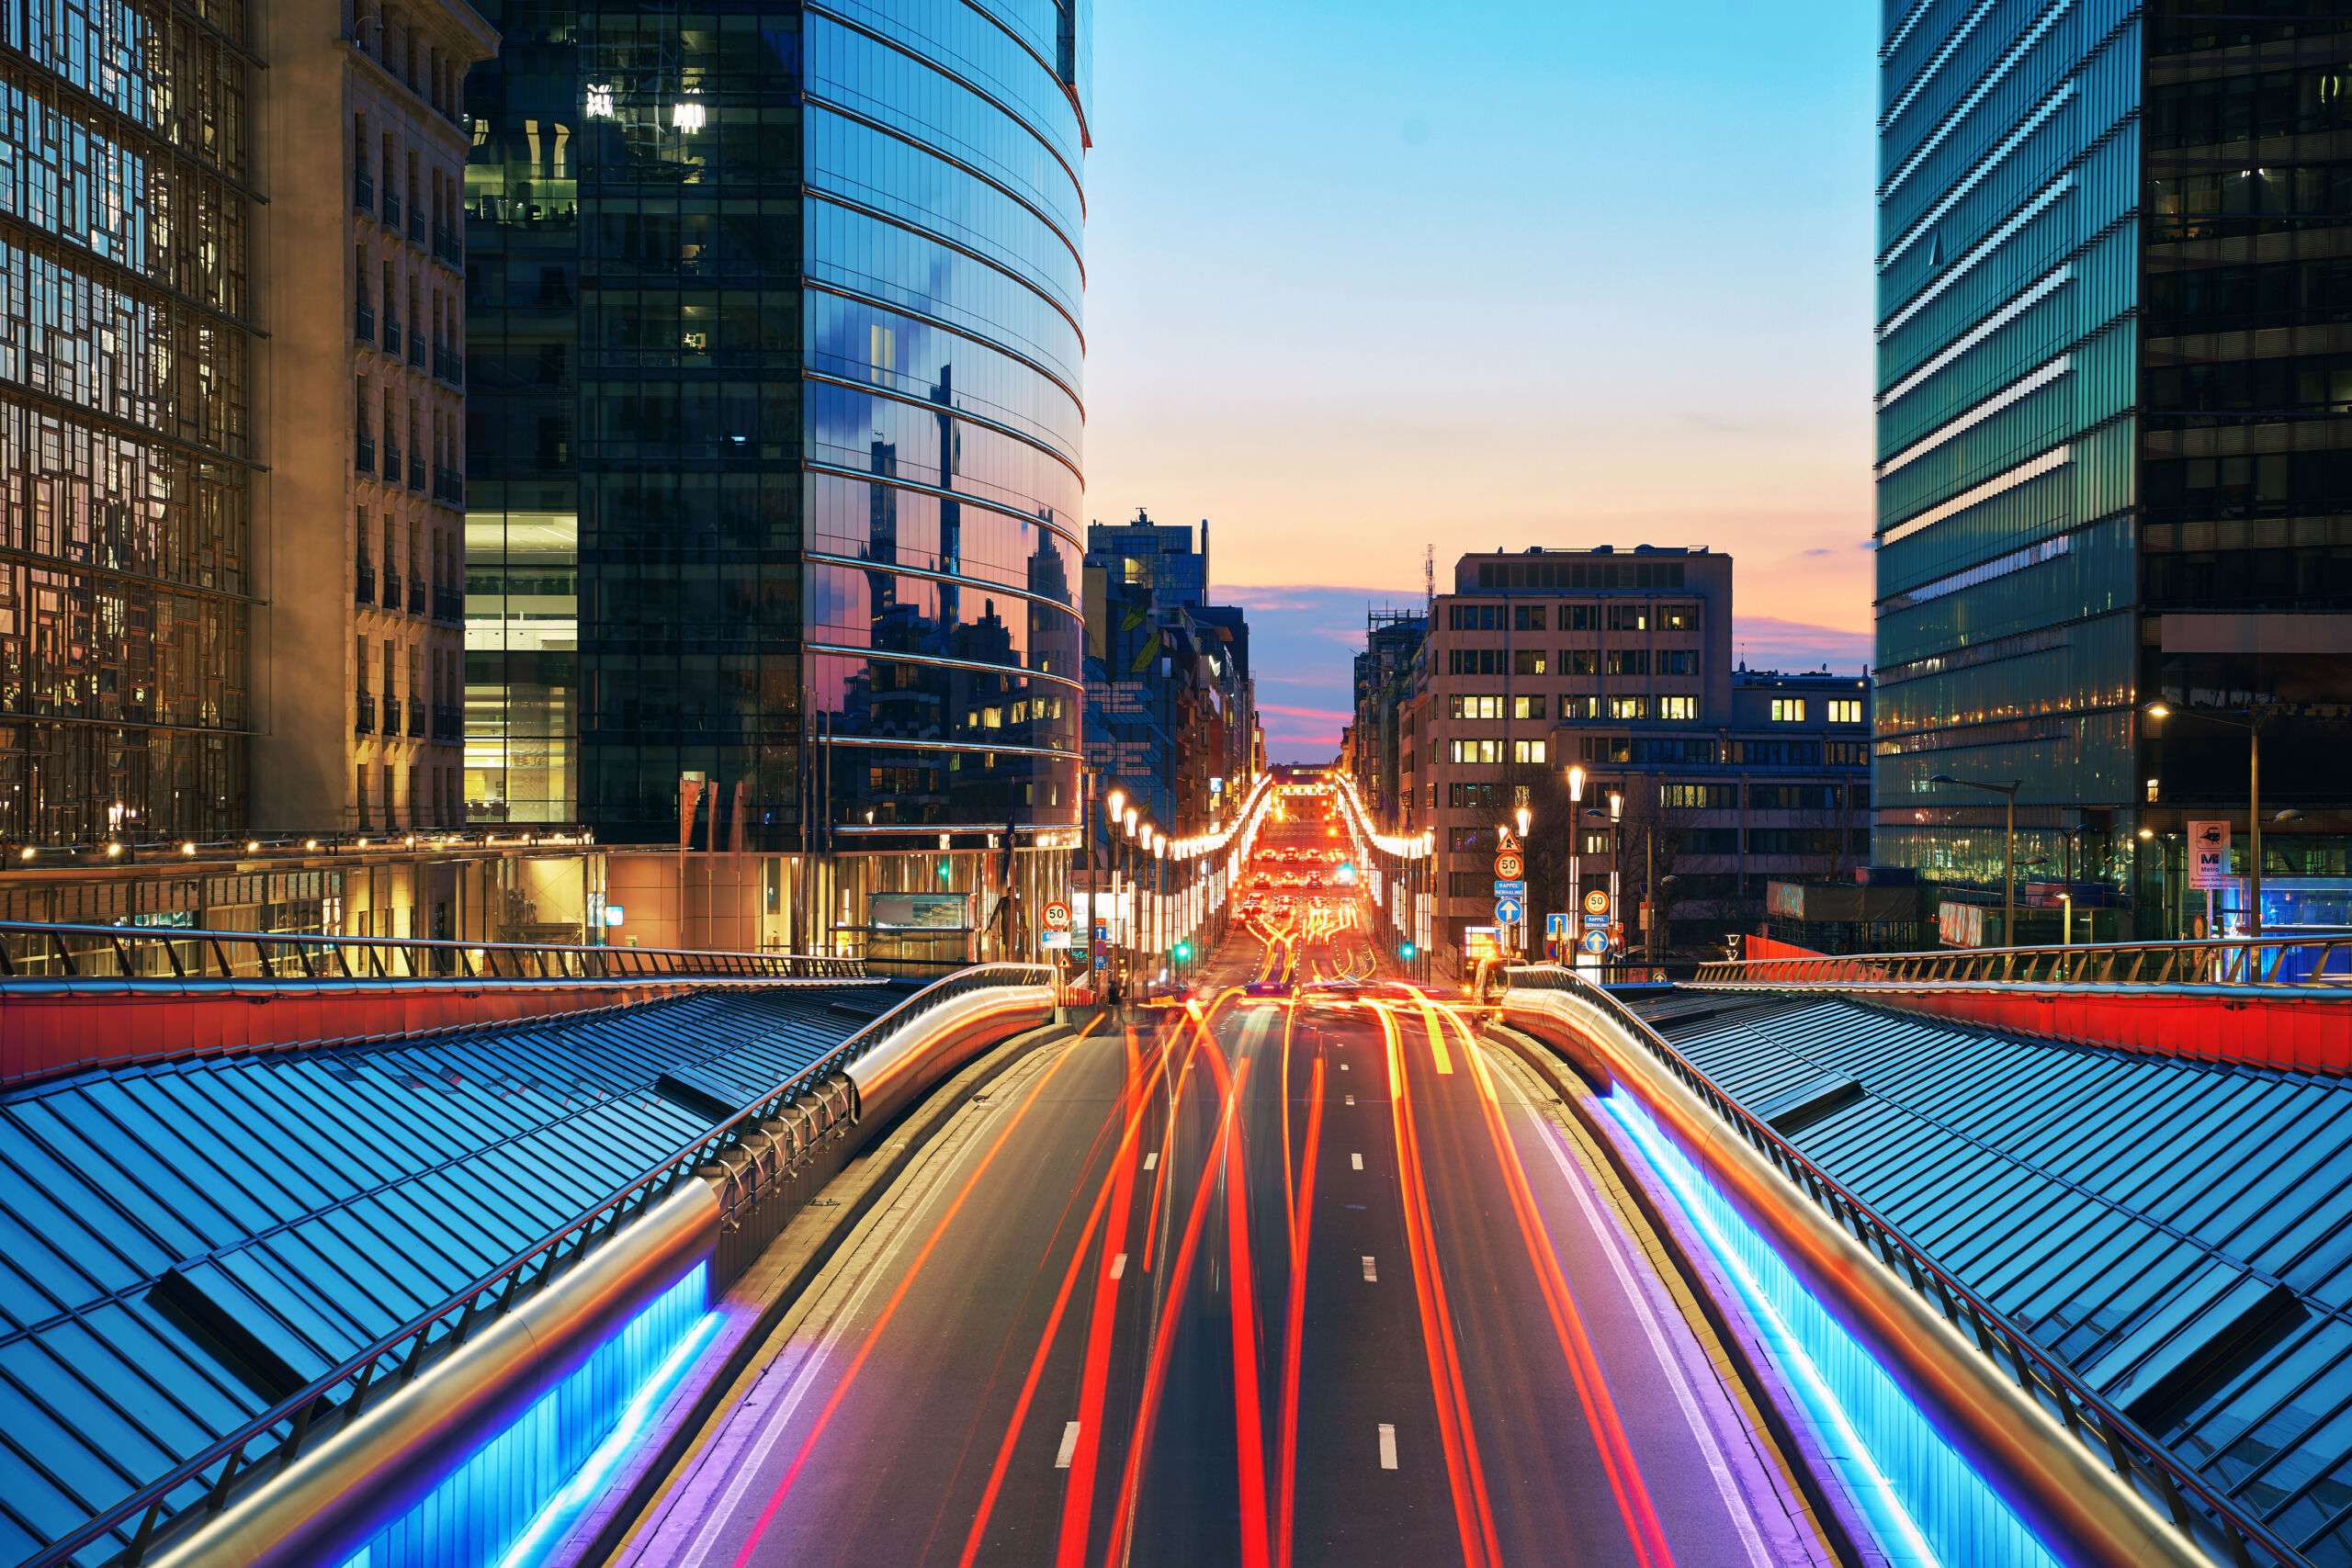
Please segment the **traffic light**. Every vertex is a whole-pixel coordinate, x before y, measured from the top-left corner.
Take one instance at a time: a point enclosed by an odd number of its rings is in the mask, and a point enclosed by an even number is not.
[[[1191,954],[1190,943],[1185,942],[1179,942],[1173,950],[1175,958],[1180,961],[1189,961]]]
[[[942,880],[950,880],[952,876],[952,863],[947,857],[943,857],[939,866],[939,875]]]
[[[1399,955],[1406,960],[1411,960],[1415,954],[1415,949],[1414,944],[1408,942],[1402,944]]]

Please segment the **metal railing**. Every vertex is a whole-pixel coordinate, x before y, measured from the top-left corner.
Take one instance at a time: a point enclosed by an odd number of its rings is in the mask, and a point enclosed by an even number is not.
[[[427,466],[423,453],[412,451],[408,457],[407,482],[408,488],[420,491],[425,491],[427,484]],[[421,351],[415,347],[416,339],[412,338],[411,360],[422,364]]]
[[[381,219],[384,224],[396,232],[401,229],[401,203],[389,172],[382,195]]]
[[[356,307],[355,326],[355,335],[357,340],[372,344],[375,339],[375,313],[372,307],[364,302]]]
[[[397,612],[402,606],[402,578],[388,558],[382,577],[384,607]],[[397,450],[388,460],[386,472],[388,479],[396,483]]]
[[[376,574],[373,566],[368,559],[361,558],[356,561],[356,580],[355,601],[357,604],[369,604],[375,602],[376,591]]]
[[[2352,986],[2352,935],[1947,950],[1933,953],[1776,957],[1702,964],[1695,984],[1716,987],[1902,986],[2056,984],[2114,986]]]
[[[367,735],[374,732],[376,721],[375,705],[372,694],[363,691],[356,694],[355,735]]]
[[[463,739],[463,709],[456,705],[435,705],[433,709],[433,738],[436,740],[458,741]]]
[[[362,434],[356,439],[355,466],[358,472],[372,473],[375,468],[376,444],[372,437]]]
[[[353,179],[353,202],[356,211],[372,212],[375,203],[373,180],[367,172],[355,170]]]
[[[1045,984],[1046,965],[990,964],[961,974],[915,995],[768,1090],[758,1100],[662,1157],[587,1210],[425,1313],[418,1315],[126,1498],[52,1542],[22,1568],[53,1568],[111,1532],[129,1529],[130,1540],[114,1562],[134,1568],[144,1560],[159,1524],[191,1508],[219,1514],[240,1475],[275,1473],[292,1464],[326,1416],[334,1426],[346,1430],[379,1403],[576,1266],[634,1219],[654,1209],[700,1168],[718,1162],[731,1189],[751,1171],[774,1169],[775,1139],[740,1168],[726,1156],[794,1100],[854,1062],[885,1036],[946,999],[983,987]],[[166,1500],[193,1483],[202,1491],[167,1516]]]
[[[397,358],[402,352],[402,326],[388,308],[384,315],[381,342],[383,350],[386,354]]]
[[[1509,989],[1572,991],[1609,1011],[1654,1059],[1811,1202],[1928,1303],[2009,1380],[2064,1423],[2068,1432],[2105,1460],[2126,1483],[2150,1491],[2183,1534],[2195,1539],[2200,1522],[2219,1530],[2230,1563],[2253,1568],[2252,1546],[2283,1565],[2301,1564],[2301,1555],[2184,1464],[1999,1311],[1948,1272],[1860,1198],[1735,1100],[1616,997],[1557,964],[1511,966],[1505,974]],[[2211,1515],[2200,1521],[2196,1506]]]
[[[432,492],[435,499],[455,507],[462,507],[465,503],[464,479],[460,471],[448,467],[436,465],[434,470]]]
[[[462,234],[456,230],[436,226],[434,231],[432,250],[435,256],[461,273],[464,267],[464,250]]]
[[[387,738],[396,738],[401,733],[402,722],[402,709],[401,700],[394,694],[388,692],[381,697],[382,732]]]
[[[435,585],[433,592],[432,619],[455,625],[464,620],[464,595],[462,591]],[[461,505],[463,497],[462,480],[458,480],[457,500]]]
[[[1053,965],[1012,962],[975,964],[927,986],[848,1037],[829,1058],[838,1068],[849,1066],[881,1039],[944,1003],[982,989],[1018,986],[1049,987],[1055,982]],[[740,1167],[729,1160],[727,1181],[720,1193],[722,1228],[735,1227],[743,1210],[760,1200],[764,1186],[787,1173],[799,1150],[779,1152],[782,1144],[773,1141],[748,1155]]]
[[[426,613],[429,601],[429,587],[421,576],[412,575],[409,580],[406,604],[409,613],[421,615]]]
[[[423,738],[427,734],[428,717],[426,705],[419,699],[412,698],[408,704],[407,735],[413,739]]]
[[[427,230],[426,217],[423,209],[412,202],[408,213],[407,234],[411,242],[422,245],[426,244]]]
[[[865,978],[859,960],[824,955],[525,943],[469,943],[440,940],[217,931],[164,927],[85,925],[0,921],[0,978],[76,977],[334,981],[454,979],[621,980],[693,978]]]

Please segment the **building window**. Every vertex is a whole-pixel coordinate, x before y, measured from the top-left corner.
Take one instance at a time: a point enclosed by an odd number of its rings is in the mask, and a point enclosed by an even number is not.
[[[1504,699],[1498,695],[1453,695],[1449,698],[1449,716],[1455,719],[1498,719],[1502,717]]]
[[[1558,669],[1561,673],[1575,676],[1591,676],[1599,674],[1599,650],[1590,649],[1565,649],[1560,651]]]
[[[1648,630],[1650,618],[1650,609],[1647,604],[1612,604],[1607,607],[1607,627],[1611,630]]]
[[[1770,701],[1770,716],[1773,722],[1803,722],[1805,718],[1805,700],[1801,698],[1775,698]]]
[[[1839,804],[1840,785],[1826,783],[1749,784],[1748,789],[1748,807],[1757,810],[1835,810]]]
[[[1502,675],[1505,671],[1504,665],[1505,650],[1495,649],[1449,649],[1449,673],[1456,675]]]
[[[1679,675],[1694,676],[1699,673],[1699,653],[1693,649],[1660,650],[1657,656],[1656,671],[1662,675]]]
[[[1586,762],[1627,762],[1631,757],[1631,739],[1623,736],[1581,737],[1580,745],[1581,760]]]
[[[1459,764],[1495,764],[1501,760],[1501,742],[1498,739],[1456,739],[1449,742],[1449,761]]]
[[[1867,765],[1869,761],[1869,750],[1866,742],[1824,742],[1823,758],[1825,764],[1832,766],[1855,767]]]
[[[1492,809],[1499,797],[1500,785],[1491,783],[1455,783],[1448,785],[1448,804],[1453,809]]]
[[[1579,604],[1564,604],[1559,607],[1558,630],[1597,630],[1600,628],[1600,605],[1580,603]]]
[[[1461,898],[1492,897],[1490,881],[1480,872],[1450,871],[1448,874],[1448,897]]]
[[[1513,761],[1520,764],[1541,764],[1545,761],[1546,743],[1542,740],[1522,740],[1512,741]]]
[[[1540,720],[1545,718],[1545,697],[1539,695],[1516,696],[1511,699],[1511,716],[1515,719],[1533,719]]]
[[[1862,722],[1862,705],[1860,699],[1830,699],[1827,703],[1827,722],[1834,724],[1859,724]]]
[[[1669,783],[1660,785],[1660,805],[1668,809],[1736,809],[1738,806],[1738,784]]]
[[[1649,650],[1645,649],[1609,649],[1606,663],[1606,672],[1612,676],[1646,676],[1650,671]]]
[[[1498,604],[1453,604],[1449,608],[1449,628],[1455,630],[1499,630],[1504,628],[1504,606]]]
[[[1689,604],[1671,604],[1658,606],[1659,630],[1687,632],[1699,629],[1699,605]]]
[[[1542,650],[1521,649],[1513,652],[1513,674],[1520,676],[1541,676],[1546,672],[1546,656]]]
[[[1668,695],[1660,698],[1658,716],[1661,719],[1676,721],[1695,721],[1698,717],[1698,698],[1689,695]]]
[[[1601,700],[1598,695],[1563,695],[1559,700],[1558,717],[1563,720],[1581,719],[1586,720],[1596,719],[1601,716],[1600,707]]]
[[[1644,695],[1612,697],[1608,701],[1608,717],[1620,720],[1638,720],[1648,718],[1648,699]]]
[[[1513,605],[1512,625],[1515,631],[1543,631],[1546,629],[1546,607],[1538,604]]]

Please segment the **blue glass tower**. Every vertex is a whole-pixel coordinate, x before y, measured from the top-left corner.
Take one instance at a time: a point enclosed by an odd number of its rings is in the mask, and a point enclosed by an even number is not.
[[[2335,382],[2332,323],[2352,318],[2352,272],[2334,256],[2352,247],[2352,22],[2318,2],[2226,7],[2195,0],[1920,0],[1889,6],[1882,55],[1877,405],[1875,856],[1935,878],[1997,888],[2004,874],[2004,801],[1959,781],[2017,787],[2021,877],[2103,882],[2143,937],[2176,934],[2188,917],[2179,836],[2188,818],[2236,818],[2243,840],[2250,802],[2245,731],[2228,720],[2265,725],[2265,807],[2342,801],[2324,758],[2344,755],[2352,637],[2352,396]],[[2345,871],[2342,837],[2274,829],[2265,857],[2271,874]]]
[[[664,841],[677,832],[681,780],[706,780],[730,811],[741,784],[745,850],[927,847],[944,830],[1072,821],[1081,689],[1082,175],[1088,15],[1083,0],[849,0],[795,8],[714,3],[688,12],[505,2],[501,58],[469,85],[477,143],[469,181],[474,378],[469,534],[469,801],[478,818],[586,821],[609,840]]]

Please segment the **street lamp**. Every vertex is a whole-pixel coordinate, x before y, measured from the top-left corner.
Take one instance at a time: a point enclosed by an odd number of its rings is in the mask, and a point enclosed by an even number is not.
[[[1571,765],[1566,772],[1572,805],[1570,843],[1571,878],[1569,936],[1573,943],[1581,931],[1582,891],[1580,868],[1582,830],[1579,825],[1579,811],[1587,773],[1580,765]],[[1573,949],[1567,960],[1572,966],[1576,961]]]
[[[2249,736],[2249,819],[2250,827],[2247,934],[2256,940],[2262,935],[2261,883],[2263,865],[2262,828],[2259,778],[2260,710],[2251,710],[2256,716],[2249,719],[2230,718],[2201,709],[2193,709],[2184,716],[2245,729]],[[2152,719],[2162,721],[2173,712],[2165,703],[2157,702],[2146,705],[2144,711]]]
[[[2007,810],[2003,944],[2011,947],[2019,946],[2014,921],[2015,906],[2016,836],[2015,812],[2017,794],[2021,787],[2022,780],[2014,780],[2006,784],[1959,779],[1948,774],[1936,774],[1928,779],[1928,784],[1952,784],[1981,789],[2005,795]]]

